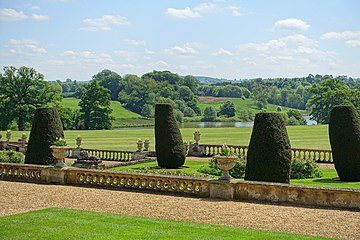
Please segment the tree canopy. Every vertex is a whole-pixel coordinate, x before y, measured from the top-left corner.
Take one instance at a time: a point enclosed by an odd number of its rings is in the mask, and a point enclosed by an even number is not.
[[[82,114],[84,122],[84,129],[111,129],[111,117],[110,115],[112,111],[110,107],[110,91],[100,85],[98,81],[92,81],[84,87],[82,91],[80,100],[79,105],[81,109],[80,111]]]
[[[19,130],[24,130],[29,128],[36,108],[47,106],[60,100],[61,86],[56,83],[50,83],[44,80],[43,74],[39,73],[34,69],[23,66],[17,69],[16,67],[11,66],[3,68],[4,73],[0,75],[0,129],[7,129],[14,120],[16,122]]]

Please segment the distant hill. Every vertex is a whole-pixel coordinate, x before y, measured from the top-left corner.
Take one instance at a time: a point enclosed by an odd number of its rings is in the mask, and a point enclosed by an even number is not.
[[[205,84],[214,84],[224,82],[230,82],[234,80],[224,79],[215,78],[203,76],[193,76],[197,79],[202,83]]]

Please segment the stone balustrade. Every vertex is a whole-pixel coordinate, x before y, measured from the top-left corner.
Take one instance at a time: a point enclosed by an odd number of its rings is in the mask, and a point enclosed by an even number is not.
[[[81,151],[79,150],[86,151],[90,154],[88,155],[90,155],[99,157],[101,160],[112,161],[131,161],[133,156],[133,151],[113,150],[90,149],[87,148],[75,149],[72,149],[69,155],[71,157],[75,157],[75,151]]]
[[[288,184],[259,182],[239,180],[224,181],[220,181],[216,179],[210,179],[187,177],[158,175],[127,172],[110,171],[102,170],[90,170],[70,167],[58,168],[51,166],[19,164],[11,163],[0,163],[0,173],[3,180],[14,181],[41,182],[68,185],[75,185],[91,187],[103,187],[117,189],[134,189],[144,191],[154,191],[166,193],[177,193],[181,195],[188,195],[196,197],[205,197],[227,199],[229,200],[234,199],[250,201],[282,202],[322,207],[334,207],[360,210],[360,190],[319,187],[307,187]]]
[[[313,160],[319,163],[333,163],[332,152],[331,150],[309,149],[301,148],[293,148],[291,149],[292,153],[292,157],[294,158],[301,159],[308,159]],[[199,145],[203,150],[204,148],[203,156],[205,156],[210,157],[220,153],[222,145],[218,144],[199,144]],[[232,152],[236,154],[240,157],[242,158],[246,158],[247,153],[248,149],[248,146],[236,145],[227,145],[231,150]]]

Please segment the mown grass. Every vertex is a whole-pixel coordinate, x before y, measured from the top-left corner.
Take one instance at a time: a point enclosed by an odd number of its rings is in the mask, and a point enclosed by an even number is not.
[[[321,178],[305,179],[297,179],[291,180],[291,184],[299,185],[312,186],[330,187],[333,188],[349,188],[360,189],[360,182],[344,182],[340,181],[337,173],[335,169],[321,169],[321,171],[323,175]]]
[[[112,111],[111,116],[115,118],[115,119],[120,118],[120,119],[135,118],[141,118],[141,115],[137,114],[126,109],[122,106],[120,102],[116,101],[111,101],[111,102],[110,108],[114,111]],[[73,110],[79,110],[80,108],[78,105],[78,104],[80,100],[75,98],[63,98],[62,101],[61,105],[65,108],[69,108]]]
[[[69,146],[75,146],[75,138],[79,135],[83,138],[83,148],[90,148],[122,150],[136,150],[136,143],[139,138],[143,140],[146,138],[150,140],[150,146],[154,151],[154,143],[155,141],[153,128],[134,129],[128,128],[129,129],[105,130],[75,130],[65,131],[65,138]],[[312,125],[310,126],[288,126],[287,128],[292,147],[297,148],[330,149],[328,134],[328,125]],[[248,145],[251,136],[252,128],[231,128],[200,128],[201,136],[200,143],[219,144],[228,143],[226,144]],[[184,141],[193,141],[193,133],[195,129],[189,128],[182,128],[181,131]],[[13,135],[12,139],[16,139],[20,138],[23,132],[13,131]],[[4,137],[6,132],[2,132]],[[29,135],[29,131],[25,133]]]
[[[26,239],[30,240],[47,239],[146,239],[152,240],[157,239],[176,239],[181,240],[204,239],[208,240],[217,239],[292,239],[331,239],[326,237],[313,236],[249,229],[245,229],[216,225],[190,222],[166,220],[113,214],[53,208],[29,212],[0,218],[0,235],[2,239]]]
[[[204,112],[204,109],[209,106],[213,106],[218,112],[220,110],[220,106],[226,101],[228,100],[234,103],[235,107],[236,107],[237,113],[244,110],[249,110],[255,113],[262,111],[263,110],[258,109],[254,100],[250,98],[246,99],[235,98],[231,99],[223,98],[216,98],[206,97],[207,100],[205,101],[200,98],[198,105],[202,112]],[[271,104],[267,104],[265,110],[271,112],[276,112],[278,105]],[[293,108],[284,107],[281,107],[283,112]],[[299,110],[303,115],[307,112],[303,110]],[[215,99],[216,101],[215,102],[210,99]]]

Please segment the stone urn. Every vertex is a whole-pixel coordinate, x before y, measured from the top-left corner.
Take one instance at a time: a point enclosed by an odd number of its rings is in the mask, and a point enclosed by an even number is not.
[[[218,179],[221,180],[226,181],[230,181],[231,177],[229,174],[229,172],[235,165],[236,156],[223,156],[217,155],[219,156],[215,156],[215,157],[217,161],[217,167],[221,170],[223,171],[221,177]]]
[[[69,154],[69,150],[70,148],[66,146],[56,146],[54,145],[49,147],[52,149],[52,153],[55,158],[57,159],[57,163],[56,163],[55,167],[66,167],[65,160],[65,159]]]

